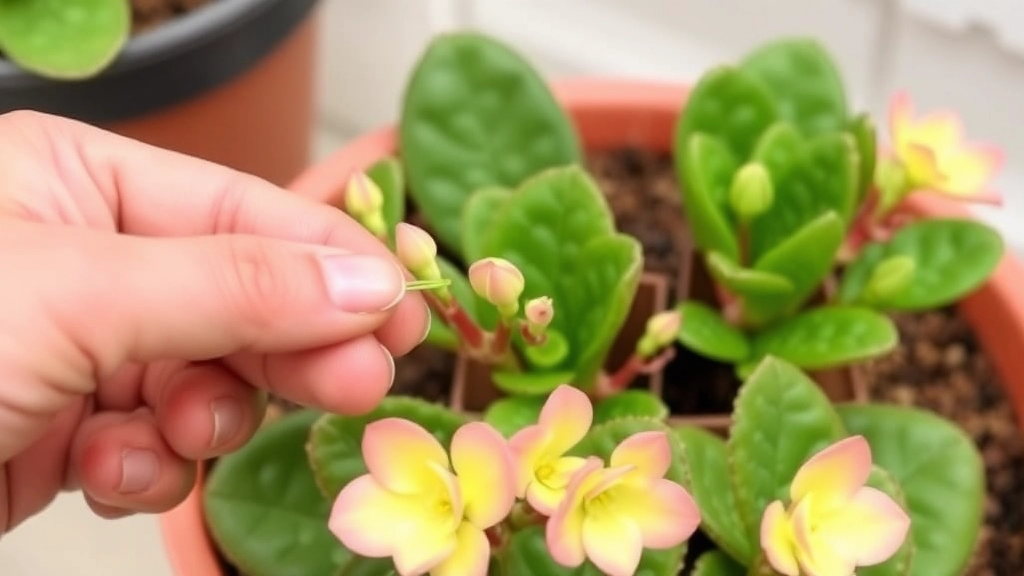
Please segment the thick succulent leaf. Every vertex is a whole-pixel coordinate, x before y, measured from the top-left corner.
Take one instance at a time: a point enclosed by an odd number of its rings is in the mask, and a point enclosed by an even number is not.
[[[662,399],[646,390],[630,389],[615,394],[600,401],[594,406],[594,423],[598,424],[622,418],[632,417],[665,420],[669,414],[669,409]]]
[[[851,119],[847,130],[855,139],[858,151],[858,159],[860,169],[857,202],[859,205],[866,197],[873,184],[877,157],[877,136],[876,129],[869,114],[863,113]]]
[[[751,160],[760,162],[766,166],[774,181],[781,179],[789,169],[798,163],[804,153],[805,139],[797,128],[791,123],[784,121],[777,121],[762,134],[753,151]]]
[[[807,370],[821,369],[850,364],[881,356],[893,350],[898,343],[899,336],[893,321],[886,315],[867,308],[844,306],[825,306],[806,311],[752,336],[752,358],[772,356],[785,360]]]
[[[441,35],[432,41],[412,72],[404,97],[400,122],[400,146],[410,186],[410,194],[429,222],[438,240],[453,250],[461,249],[461,215],[465,203],[473,192],[487,186],[514,187],[542,169],[576,163],[581,160],[580,146],[572,123],[552,94],[543,78],[519,55],[504,45],[482,34],[471,32],[458,32]]]
[[[569,345],[567,356],[557,369],[575,371],[575,383],[584,387],[590,386],[628,313],[637,288],[642,267],[642,250],[637,239],[615,232],[610,209],[593,179],[581,168],[573,166],[548,170],[523,183],[507,203],[501,219],[495,223],[483,244],[482,255],[506,258],[518,267],[526,279],[523,301],[544,295],[553,298],[556,311],[550,327],[564,335]]]
[[[678,341],[686,347],[708,358],[724,362],[741,362],[750,357],[750,345],[746,335],[741,331],[727,322],[718,311],[700,302],[694,301],[682,302],[678,307],[683,318]]]
[[[885,469],[903,489],[911,518],[911,537],[915,546],[910,574],[914,576],[961,576],[970,559],[981,528],[985,495],[985,477],[982,459],[971,439],[954,424],[927,410],[887,405],[850,405],[839,405],[838,411],[850,433],[864,435],[870,444],[875,464]]]
[[[546,400],[546,396],[512,396],[499,399],[490,404],[484,414],[483,419],[508,438],[523,428],[536,423],[542,408]]]
[[[750,242],[751,261],[757,262],[760,258],[815,219],[828,212],[835,212],[842,218],[845,227],[849,223],[854,211],[858,184],[858,154],[852,137],[845,133],[834,133],[815,138],[807,143],[799,161],[790,169],[778,176],[773,173],[774,200],[770,209],[751,223]]]
[[[384,198],[383,215],[390,242],[394,244],[396,226],[405,219],[406,208],[405,185],[405,178],[401,163],[397,158],[387,157],[375,163],[367,170],[366,174],[381,190]]]
[[[456,429],[464,423],[466,419],[443,406],[412,397],[387,396],[377,408],[368,414],[360,416],[325,415],[313,425],[306,448],[308,463],[304,462],[305,467],[312,469],[317,484],[325,496],[333,499],[343,487],[357,477],[367,472],[361,451],[362,436],[366,426],[371,422],[389,417],[396,417],[409,420],[422,426],[433,434],[447,448]]]
[[[871,305],[884,309],[912,311],[931,309],[954,303],[977,289],[992,273],[1003,255],[1004,244],[998,232],[981,223],[965,219],[925,219],[901,228],[888,242],[868,244],[845,271],[840,288],[839,297],[841,302],[858,302],[876,266],[891,256],[909,256],[915,263],[913,281],[903,290],[882,300],[872,300]]]
[[[787,279],[791,287],[789,293],[776,295],[763,295],[749,294],[744,303],[744,315],[755,325],[768,323],[793,313],[806,303],[833,269],[836,255],[843,242],[846,228],[840,217],[834,212],[826,212],[808,223],[762,256],[753,267],[758,274],[770,274]]]
[[[496,387],[508,394],[530,396],[546,396],[555,390],[558,386],[572,382],[575,378],[575,373],[571,371],[539,372],[530,372],[495,371],[492,376]]]
[[[829,53],[818,41],[808,38],[786,38],[761,45],[744,59],[741,65],[742,70],[762,83],[770,92],[777,106],[779,117],[793,123],[806,134],[814,135],[841,130],[847,121],[848,113],[845,90],[840,73]]]
[[[712,251],[707,254],[706,261],[709,273],[713,279],[735,295],[756,299],[763,298],[779,298],[792,294],[794,289],[792,282],[784,276],[769,272],[743,267],[719,252]]]
[[[675,429],[675,434],[683,441],[690,470],[690,482],[687,487],[699,506],[702,518],[701,530],[731,557],[748,566],[756,555],[757,542],[750,539],[738,511],[735,495],[730,488],[728,456],[725,440],[705,430],[690,425]]]
[[[775,499],[788,500],[788,487],[800,466],[812,455],[845,436],[843,426],[831,403],[817,384],[795,366],[780,359],[769,357],[762,361],[742,386],[736,400],[727,448],[730,458],[732,484],[740,516],[745,524],[748,541],[759,542],[759,528],[764,509]]]
[[[332,575],[353,557],[328,530],[327,524],[332,502],[318,490],[303,448],[308,438],[310,427],[320,414],[310,411],[299,411],[287,415],[259,431],[250,442],[234,453],[221,457],[211,471],[203,495],[204,512],[212,538],[231,563],[250,576],[305,576],[313,574]]]
[[[132,17],[130,3],[126,0],[71,0],[49,1],[27,0],[8,0],[0,2],[0,47],[5,57],[24,69],[46,77],[64,80],[77,80],[96,75],[113,62],[129,37]]]
[[[711,550],[701,555],[696,561],[691,576],[748,576],[747,569],[720,550]]]
[[[739,166],[734,156],[722,140],[705,134],[695,133],[684,141],[679,141],[675,149],[675,159],[677,174],[681,184],[680,191],[690,231],[697,246],[705,251],[718,251],[734,260],[738,260],[739,252],[733,221],[728,212],[728,194],[732,179]]]
[[[688,95],[684,108],[677,121],[675,132],[675,150],[685,150],[689,145],[689,141],[695,134],[702,133],[721,140],[738,160],[746,161],[761,135],[778,117],[778,111],[770,93],[763,84],[747,73],[733,66],[720,66],[705,73]]]
[[[482,247],[490,229],[501,216],[503,209],[513,193],[512,189],[496,186],[491,186],[478,190],[473,193],[465,204],[462,219],[462,253],[468,265],[483,258]]]

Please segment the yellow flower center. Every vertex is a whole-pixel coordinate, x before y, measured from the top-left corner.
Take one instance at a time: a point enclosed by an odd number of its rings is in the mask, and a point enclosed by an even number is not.
[[[549,487],[554,487],[550,484],[555,478],[556,474],[556,470],[554,465],[550,463],[545,463],[536,468],[536,476],[538,481]]]

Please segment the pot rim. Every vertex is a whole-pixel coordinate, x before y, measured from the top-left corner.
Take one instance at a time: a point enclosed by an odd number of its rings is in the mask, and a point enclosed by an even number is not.
[[[0,57],[0,113],[23,109],[30,109],[96,123],[125,120],[146,114],[190,98],[221,85],[250,69],[288,37],[306,18],[319,0],[214,0],[129,39],[114,62],[98,75],[84,80],[52,80],[23,69]]]
[[[598,77],[559,80],[550,83],[556,98],[571,116],[579,133],[586,133],[587,150],[609,149],[627,144],[669,150],[672,130],[664,130],[666,121],[672,127],[688,93],[688,87],[682,84],[637,81]],[[1020,354],[1019,344],[1024,342],[1024,293],[1015,289],[1024,284],[1024,264],[1007,249],[995,272],[983,286],[960,302],[958,306],[982,341],[983,347],[999,374],[1017,415],[1019,425],[1024,431],[1024,358]],[[176,574],[192,576],[221,576],[214,546],[207,533],[202,508],[202,471],[197,478],[196,486],[183,503],[160,518],[162,536],[170,563]],[[398,150],[395,126],[388,126],[367,133],[353,140],[307,170],[291,183],[290,190],[321,202],[335,195],[353,172],[366,169],[377,160]],[[929,194],[918,194],[908,198],[908,209],[924,216],[975,219],[962,204]],[[625,137],[620,120],[641,125]],[[662,129],[645,129],[648,124]]]

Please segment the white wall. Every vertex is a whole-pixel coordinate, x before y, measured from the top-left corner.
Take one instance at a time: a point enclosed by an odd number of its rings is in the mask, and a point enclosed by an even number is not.
[[[888,94],[897,88],[910,90],[922,107],[953,107],[962,114],[970,137],[998,144],[1007,151],[1008,166],[998,181],[1007,198],[1007,210],[981,209],[980,214],[1005,231],[1009,241],[1024,253],[1024,142],[1024,0],[369,0],[326,0],[322,98],[323,120],[347,135],[394,121],[405,76],[431,35],[443,29],[468,27],[486,31],[513,44],[550,77],[602,74],[673,81],[692,81],[706,66],[739,56],[758,43],[783,34],[813,35],[826,44],[840,62],[854,104],[883,115]]]

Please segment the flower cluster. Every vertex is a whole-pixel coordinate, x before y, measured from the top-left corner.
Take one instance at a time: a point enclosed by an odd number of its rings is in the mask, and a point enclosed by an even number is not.
[[[610,576],[629,576],[635,572],[644,548],[665,549],[683,544],[697,528],[701,519],[695,501],[683,487],[665,478],[673,456],[666,431],[639,432],[625,439],[614,449],[607,464],[597,456],[578,457],[566,455],[588,432],[594,419],[590,400],[578,389],[563,384],[550,395],[536,424],[523,429],[507,442],[488,424],[473,421],[460,427],[451,439],[450,458],[438,440],[425,429],[407,420],[386,418],[367,425],[361,445],[368,472],[352,481],[337,495],[328,526],[347,548],[365,557],[392,558],[400,576],[486,576],[491,558],[507,539],[508,531],[523,527],[515,518],[544,523],[546,541],[553,560],[566,567],[580,567],[587,559]]]

